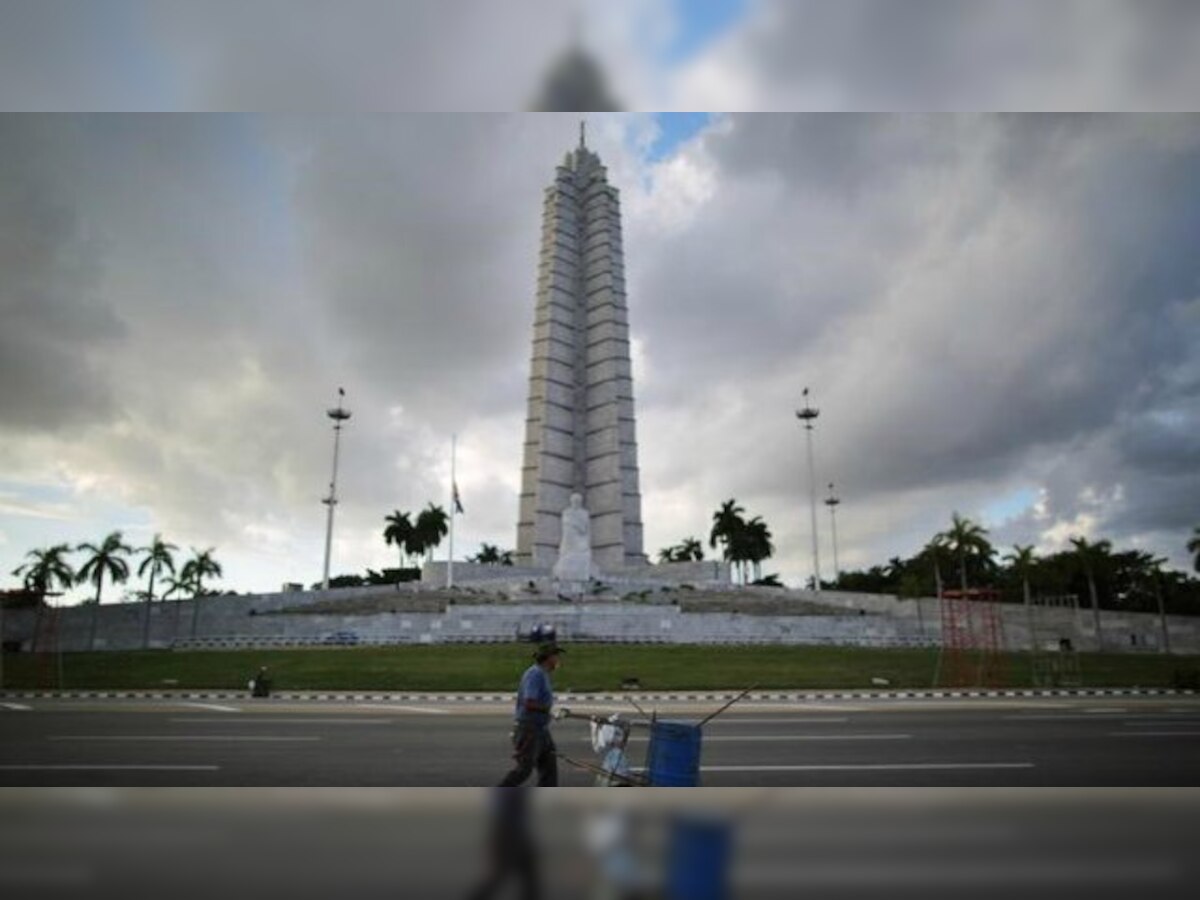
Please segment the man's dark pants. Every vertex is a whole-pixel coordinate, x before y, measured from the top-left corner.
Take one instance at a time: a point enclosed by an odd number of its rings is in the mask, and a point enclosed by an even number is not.
[[[538,787],[553,787],[558,785],[556,748],[547,726],[539,726],[531,724],[518,724],[514,732],[513,740],[515,767],[508,773],[500,784],[501,788],[519,786],[529,778],[536,766],[538,773]]]

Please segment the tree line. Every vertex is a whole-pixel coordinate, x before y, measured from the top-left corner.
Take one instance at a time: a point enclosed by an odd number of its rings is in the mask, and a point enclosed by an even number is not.
[[[1003,602],[1020,603],[1035,595],[1076,598],[1082,608],[1151,612],[1158,610],[1160,597],[1167,612],[1200,616],[1200,580],[1178,571],[1165,568],[1167,560],[1140,549],[1115,550],[1110,540],[1091,540],[1081,536],[1071,537],[1069,548],[1039,557],[1033,545],[1015,545],[1003,554],[988,538],[989,530],[955,512],[949,528],[932,536],[917,553],[907,558],[893,557],[884,564],[842,573],[835,581],[821,581],[824,588],[871,593],[889,593],[905,597],[934,596],[947,587],[962,590],[985,588],[996,591]],[[1196,571],[1200,573],[1200,526],[1186,543]]]
[[[710,548],[714,550],[720,547],[722,559],[730,564],[735,577],[741,584],[779,584],[778,575],[763,576],[761,568],[763,562],[771,557],[775,550],[770,529],[760,516],[744,517],[746,510],[732,498],[724,503],[713,513],[708,543]],[[679,544],[662,548],[657,557],[660,563],[704,561],[703,544],[696,537],[686,537]]]
[[[205,581],[220,578],[223,574],[221,566],[214,557],[215,548],[200,550],[192,548],[192,555],[177,571],[174,553],[179,549],[156,534],[148,546],[135,548],[124,542],[122,531],[113,531],[98,544],[82,543],[74,547],[66,543],[28,551],[28,561],[11,573],[20,578],[30,601],[35,604],[40,618],[44,605],[44,597],[88,583],[95,587],[95,596],[82,602],[93,607],[89,635],[89,649],[94,646],[98,614],[106,581],[113,586],[128,582],[131,574],[131,563],[141,559],[136,571],[138,577],[147,578],[147,588],[135,593],[145,604],[143,623],[143,646],[149,645],[150,604],[155,600],[156,581],[165,588],[160,599],[164,600],[176,594],[189,594],[194,601],[192,629],[194,633],[199,597],[212,592],[205,589]],[[86,557],[76,570],[66,557],[74,553],[83,553]]]

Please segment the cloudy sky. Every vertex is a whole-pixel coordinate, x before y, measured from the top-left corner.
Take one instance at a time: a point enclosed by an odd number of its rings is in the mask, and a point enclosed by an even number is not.
[[[381,82],[407,90],[449,91],[453,59],[486,60],[506,27],[525,34],[543,3],[523,0],[494,22],[470,4],[405,5],[457,51],[440,56],[410,34],[411,54],[347,53],[363,28],[338,34],[339,19],[269,30],[278,3],[246,3],[234,39],[184,4],[42,2],[0,4],[0,94],[5,109],[273,109],[273,113],[197,115],[0,114],[0,584],[31,547],[96,539],[118,527],[139,545],[157,531],[184,548],[215,546],[230,588],[248,590],[319,579],[332,438],[324,412],[344,386],[354,416],[344,434],[335,573],[395,563],[379,536],[385,513],[446,501],[450,434],[459,433],[459,556],[487,542],[513,546],[542,188],[577,135],[577,117],[512,113],[371,113]],[[1074,533],[1145,547],[1186,566],[1185,542],[1200,513],[1200,116],[1191,115],[633,114],[591,117],[589,133],[622,194],[648,552],[706,530],[713,508],[731,496],[771,524],[779,549],[776,569],[795,584],[808,575],[808,488],[796,408],[807,385],[822,411],[815,434],[818,481],[838,483],[841,564],[854,568],[912,552],[956,510],[984,521],[997,541],[1057,549]],[[814,73],[769,50],[785,26],[797,42],[812,41],[780,5],[746,2],[681,5],[651,2],[653,29],[630,2],[590,28],[626,90],[701,90],[717,69],[731,108],[800,106],[902,108],[896,72],[908,73],[934,108],[1043,106],[1003,64],[960,85],[932,60],[924,73],[897,60],[929,39],[923,31],[808,15],[872,65]],[[1142,90],[1115,53],[1037,85],[1086,109]],[[1163,3],[1123,39],[1132,47],[1187,8]],[[494,82],[497,109],[525,90],[534,67]],[[531,40],[551,56],[571,27],[566,19]],[[941,27],[978,33],[978,22],[953,17]],[[867,49],[894,43],[891,62]],[[287,69],[298,52],[319,63]],[[831,550],[822,508],[823,563]],[[1116,17],[1124,4],[1092,5]]]
[[[647,110],[1092,110],[1119,109],[1193,110],[1200,80],[1200,6],[1191,0],[629,0],[44,0],[0,0],[0,108],[28,110],[266,110],[291,112],[364,111],[501,111],[528,108],[539,78],[574,33],[603,60],[624,108]]]

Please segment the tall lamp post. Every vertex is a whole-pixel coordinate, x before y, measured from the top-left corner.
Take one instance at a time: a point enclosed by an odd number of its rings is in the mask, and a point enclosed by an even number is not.
[[[343,407],[345,392],[339,386],[338,393],[338,407],[327,410],[327,416],[333,421],[334,441],[333,465],[329,496],[321,500],[328,508],[323,572],[322,589],[328,591],[329,581],[334,510],[337,503],[336,490],[341,429],[344,422],[350,419],[352,413]]]
[[[804,408],[796,412],[796,416],[804,423],[807,441],[807,457],[810,485],[810,501],[813,569],[813,590],[817,592],[821,591],[821,586],[817,524],[815,474],[812,437],[813,423],[819,414],[819,410],[810,406],[808,398],[809,391],[807,387],[803,390]]]
[[[836,508],[841,502],[834,492],[834,485],[831,481],[829,484],[829,496],[824,502],[829,508],[831,520],[831,526],[833,550],[833,559],[835,574],[834,579],[835,583],[840,582],[840,568],[838,558],[838,551],[836,521]]]

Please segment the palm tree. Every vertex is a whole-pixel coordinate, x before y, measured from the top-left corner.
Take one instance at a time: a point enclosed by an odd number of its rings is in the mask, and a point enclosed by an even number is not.
[[[79,570],[76,577],[77,583],[89,581],[95,585],[96,589],[89,633],[89,651],[94,649],[99,607],[101,602],[103,582],[106,575],[114,583],[123,583],[129,578],[129,567],[125,557],[132,553],[133,549],[122,542],[122,535],[120,531],[113,531],[98,546],[88,543],[81,544],[76,548],[91,555]]]
[[[441,543],[441,539],[448,533],[448,517],[444,509],[431,502],[418,514],[414,529],[415,537],[426,554],[431,558],[434,549]]]
[[[498,546],[486,543],[481,543],[480,551],[471,559],[476,563],[494,565],[499,565],[502,561],[501,553]]]
[[[986,538],[987,530],[981,526],[955,512],[952,515],[952,524],[950,529],[939,536],[959,558],[961,588],[965,598],[967,590],[967,556],[978,558],[986,564],[990,563],[994,550]]]
[[[15,576],[24,576],[23,583],[25,590],[41,594],[36,608],[32,652],[36,652],[44,604],[44,597],[56,586],[66,590],[74,584],[75,574],[70,565],[62,559],[63,555],[71,552],[70,546],[64,543],[41,550],[31,550],[26,555],[32,560],[12,571]]]
[[[390,515],[385,517],[386,526],[383,532],[383,537],[387,545],[395,544],[399,553],[400,568],[404,568],[404,558],[406,547],[413,534],[413,527],[409,513],[396,510]]]
[[[191,626],[191,638],[196,635],[200,597],[204,591],[203,581],[207,578],[220,578],[223,573],[221,566],[213,557],[216,548],[211,548],[201,551],[192,548],[193,558],[186,562],[181,571],[181,579],[187,582],[193,590],[193,610]]]
[[[740,537],[745,527],[745,522],[741,515],[746,511],[732,498],[722,504],[712,517],[713,522],[709,538],[710,547],[716,549],[718,542],[722,545],[724,560],[736,563],[740,561],[737,557],[741,547]]]
[[[661,548],[658,554],[658,563],[668,563],[676,561],[676,555],[678,548],[674,546]]]
[[[1097,571],[1105,566],[1111,551],[1111,542],[1103,540],[1092,543],[1083,537],[1071,537],[1070,542],[1073,546],[1077,564],[1083,571],[1087,579],[1094,620],[1098,649],[1103,649],[1103,641],[1096,577]]]
[[[694,537],[687,537],[678,545],[677,552],[678,550],[677,558],[681,561],[703,561],[704,557],[702,545],[701,541]]]
[[[746,560],[752,565],[754,580],[761,579],[761,562],[771,556],[775,549],[771,541],[772,535],[767,525],[758,515],[747,522],[744,528]]]
[[[181,572],[179,577],[169,576],[164,579],[163,583],[166,588],[161,599],[166,600],[174,594],[190,593],[194,593],[196,589],[195,583],[190,579],[191,573],[189,572],[185,574]]]
[[[919,553],[917,558],[927,563],[931,566],[934,579],[936,596],[941,597],[943,589],[942,570],[942,564],[948,561],[949,549],[943,535],[939,533],[932,538]]]
[[[1034,545],[1023,546],[1014,544],[1012,553],[1007,554],[1005,558],[1022,581],[1023,591],[1023,598],[1030,635],[1031,647],[1036,651],[1038,644],[1031,601],[1030,576],[1037,563]]]
[[[70,565],[61,557],[72,550],[65,542],[42,550],[31,550],[25,555],[32,560],[12,571],[13,576],[24,576],[23,585],[25,590],[45,594],[49,592],[56,586],[66,589],[75,584],[75,574]]]
[[[1194,557],[1194,570],[1200,573],[1200,526],[1194,527],[1193,535],[1187,544],[1187,549]]]
[[[178,549],[176,545],[164,542],[160,534],[155,534],[150,546],[138,549],[145,557],[137,571],[137,576],[142,577],[149,571],[149,581],[145,604],[143,627],[143,648],[149,648],[150,606],[154,599],[154,588],[156,577],[160,571],[165,570],[173,574],[175,570],[172,552]]]

